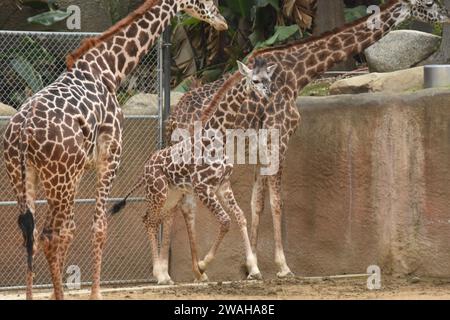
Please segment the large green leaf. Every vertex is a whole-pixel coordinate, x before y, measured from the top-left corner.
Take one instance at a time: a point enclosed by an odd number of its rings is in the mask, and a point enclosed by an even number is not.
[[[271,46],[278,43],[285,41],[300,31],[298,25],[292,25],[290,26],[277,26],[276,25],[274,34],[271,37],[264,41],[260,42],[256,44],[255,49]]]
[[[20,77],[24,79],[27,84],[31,89],[34,93],[42,89],[43,85],[42,77],[27,60],[20,56],[18,56],[11,60],[10,63],[12,68]]]
[[[29,18],[26,20],[30,23],[34,23],[39,24],[46,26],[50,26],[60,21],[62,21],[69,17],[71,13],[65,11],[59,10],[53,10],[51,11],[45,12]]]

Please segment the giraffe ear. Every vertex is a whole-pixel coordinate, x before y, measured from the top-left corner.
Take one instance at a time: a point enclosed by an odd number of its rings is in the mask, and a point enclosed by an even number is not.
[[[277,67],[277,65],[275,64],[270,66],[269,66],[267,70],[269,76],[271,79]]]
[[[252,70],[245,65],[245,64],[240,61],[237,61],[238,66],[239,70],[240,73],[245,76],[250,76],[252,72]]]

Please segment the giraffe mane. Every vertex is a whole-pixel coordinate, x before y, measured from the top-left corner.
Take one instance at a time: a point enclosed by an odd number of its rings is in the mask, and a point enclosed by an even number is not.
[[[221,87],[216,93],[206,108],[203,110],[201,118],[202,125],[204,126],[209,119],[210,119],[212,115],[216,110],[222,100],[226,94],[234,85],[236,83],[243,77],[240,72],[235,72],[231,77],[227,79]]]
[[[96,37],[87,38],[82,41],[80,47],[71,53],[66,57],[66,62],[67,70],[70,71],[73,67],[77,60],[80,58],[91,49],[108,40],[114,35],[128,26],[136,20],[140,18],[154,6],[162,0],[146,0],[143,4],[127,16],[112,26],[100,35]]]
[[[288,43],[281,45],[274,46],[257,50],[250,54],[247,60],[249,61],[260,55],[277,51],[283,51],[306,43],[313,42],[318,41],[316,40],[324,39],[330,36],[340,32],[344,30],[355,26],[367,20],[369,15],[366,15],[350,23],[346,24],[342,26],[315,36],[308,37],[307,39],[292,41]],[[390,0],[386,3],[380,5],[381,12],[390,7],[398,3],[400,0]]]

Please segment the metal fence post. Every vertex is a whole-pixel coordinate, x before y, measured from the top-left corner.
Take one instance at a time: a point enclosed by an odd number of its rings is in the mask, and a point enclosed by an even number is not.
[[[168,118],[170,113],[171,97],[171,41],[172,29],[170,25],[165,29],[162,35],[162,80],[161,78],[162,90],[161,90],[163,97],[162,113],[161,117],[163,122],[161,126],[162,142],[163,147],[167,141],[164,141],[166,133],[165,122]]]

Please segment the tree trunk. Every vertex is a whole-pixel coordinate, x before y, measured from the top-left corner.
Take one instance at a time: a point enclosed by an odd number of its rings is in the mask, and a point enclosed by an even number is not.
[[[317,9],[317,16],[315,20],[315,24],[313,34],[318,35],[324,32],[329,31],[337,27],[339,27],[345,24],[344,9],[344,2],[341,0],[318,0]]]
[[[327,31],[332,30],[345,24],[344,8],[345,8],[343,0],[318,0],[316,17],[314,25],[313,35],[319,35]],[[333,68],[333,70],[351,70],[355,68],[355,63],[354,59],[349,59],[349,60],[340,64]]]
[[[432,55],[424,61],[420,63],[420,65],[435,64],[450,64],[450,24],[443,24],[443,30],[442,41],[440,47],[437,52]],[[444,2],[446,7],[450,10],[450,0],[445,0]]]

